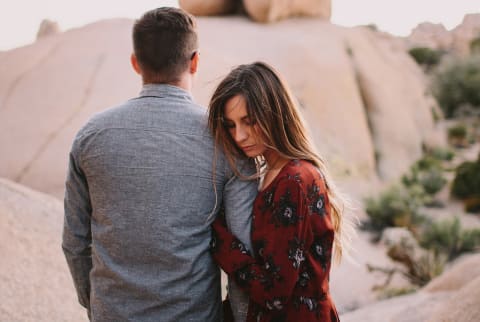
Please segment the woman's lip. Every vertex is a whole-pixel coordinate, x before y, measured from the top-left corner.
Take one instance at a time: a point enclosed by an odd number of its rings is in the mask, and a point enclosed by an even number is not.
[[[245,151],[245,150],[249,150],[253,148],[254,148],[255,145],[249,145],[251,146],[247,146],[240,148]]]

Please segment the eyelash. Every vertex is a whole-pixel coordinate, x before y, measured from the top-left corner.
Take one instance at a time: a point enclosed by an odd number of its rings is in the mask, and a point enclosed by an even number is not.
[[[224,127],[228,129],[231,129],[235,127],[235,124],[231,123],[224,122]],[[248,120],[246,120],[244,121],[247,126],[253,126],[256,122]]]

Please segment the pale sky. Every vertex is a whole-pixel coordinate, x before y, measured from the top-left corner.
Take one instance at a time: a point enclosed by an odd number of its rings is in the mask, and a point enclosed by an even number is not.
[[[0,50],[6,50],[28,44],[34,41],[40,22],[45,18],[58,22],[62,30],[66,30],[103,19],[121,17],[136,18],[149,9],[165,5],[177,5],[177,0],[145,0],[133,1],[89,0],[0,0]],[[398,35],[405,36],[420,22],[428,21],[436,23],[443,23],[447,29],[451,29],[460,23],[466,13],[480,13],[480,0],[354,0],[333,0],[332,22],[340,25],[349,26],[374,23],[382,30]]]

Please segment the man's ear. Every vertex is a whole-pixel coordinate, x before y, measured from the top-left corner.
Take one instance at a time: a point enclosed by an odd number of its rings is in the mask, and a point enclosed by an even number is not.
[[[134,53],[132,53],[130,57],[131,64],[136,73],[140,75],[142,74],[139,66],[138,61]]]
[[[192,56],[190,64],[190,68],[189,70],[191,74],[195,74],[196,73],[198,69],[199,55],[199,51],[195,51]]]

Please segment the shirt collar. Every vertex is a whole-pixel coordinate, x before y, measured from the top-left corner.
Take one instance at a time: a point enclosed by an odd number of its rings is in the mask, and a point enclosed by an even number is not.
[[[193,99],[190,93],[183,89],[179,87],[167,84],[144,84],[140,93],[139,97],[151,96],[160,97],[176,97],[185,99],[193,103]]]

